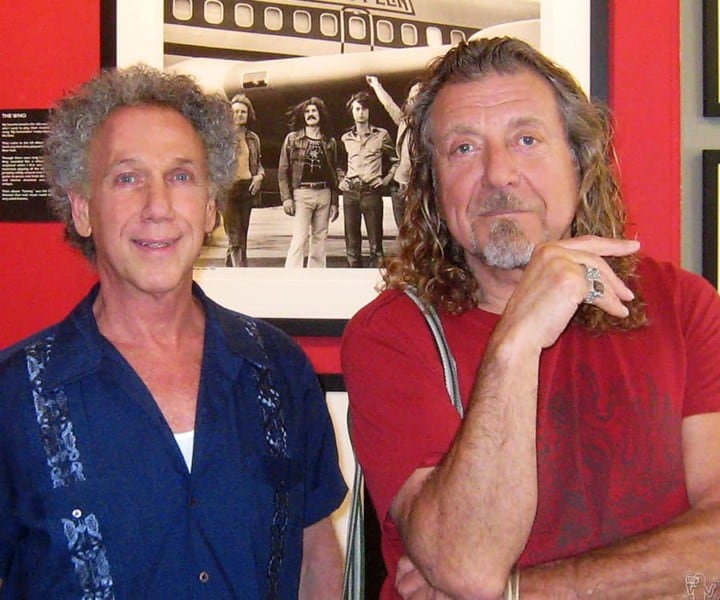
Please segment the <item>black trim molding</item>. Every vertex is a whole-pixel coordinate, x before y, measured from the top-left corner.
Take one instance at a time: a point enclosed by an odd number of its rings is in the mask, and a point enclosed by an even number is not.
[[[267,322],[272,324],[282,330],[289,335],[293,337],[341,337],[348,321],[347,319],[326,319],[286,318],[262,318]]]
[[[720,50],[718,39],[718,7],[720,0],[703,0],[703,116],[720,116],[720,98],[718,74],[719,62],[718,54]]]
[[[718,186],[719,180],[718,173],[720,169],[720,150],[703,150],[702,157],[703,220],[702,233],[703,242],[702,247],[702,275],[717,288],[718,284],[718,205],[720,201],[718,194]]]

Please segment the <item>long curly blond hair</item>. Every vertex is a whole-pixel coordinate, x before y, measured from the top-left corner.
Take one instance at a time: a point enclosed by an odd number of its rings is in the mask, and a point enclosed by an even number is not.
[[[386,257],[383,269],[384,287],[402,289],[412,285],[425,301],[451,314],[458,314],[478,306],[478,283],[468,267],[463,249],[451,236],[437,204],[433,172],[433,147],[431,137],[431,113],[433,104],[441,88],[448,83],[474,81],[489,73],[509,74],[528,69],[543,77],[553,90],[580,175],[579,205],[572,227],[572,236],[595,235],[610,238],[624,238],[626,215],[615,171],[615,155],[611,140],[612,132],[609,112],[602,106],[590,101],[572,75],[521,40],[506,37],[485,39],[459,44],[429,66],[420,91],[407,115],[413,166],[408,188],[404,221],[400,228],[398,255]],[[635,298],[628,306],[631,315],[624,319],[616,318],[589,304],[581,304],[574,318],[582,327],[599,332],[611,329],[634,329],[646,323],[645,307],[636,284],[637,255],[623,257],[608,257],[607,261],[620,278],[634,290]]]

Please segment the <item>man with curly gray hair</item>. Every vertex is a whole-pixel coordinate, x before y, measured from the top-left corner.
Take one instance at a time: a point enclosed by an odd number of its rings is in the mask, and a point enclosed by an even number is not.
[[[609,113],[589,99],[572,75],[523,41],[512,38],[487,38],[458,44],[430,65],[408,116],[413,160],[398,253],[384,262],[385,290],[349,322],[344,333],[341,364],[350,400],[352,439],[382,527],[383,555],[388,573],[381,600],[494,598],[557,599],[678,598],[689,590],[684,584],[720,576],[720,376],[712,358],[720,353],[720,301],[716,290],[700,277],[638,253],[639,241],[625,238],[626,214],[615,166]],[[454,358],[441,363],[438,350],[446,347]],[[434,312],[439,319],[429,327],[424,316]]]
[[[235,173],[235,134],[230,106],[223,98],[205,94],[191,78],[137,66],[124,70],[106,70],[61,101],[51,115],[45,160],[54,211],[65,222],[67,239],[96,266],[99,282],[66,319],[0,354],[0,585],[4,597],[36,599],[93,598],[338,598],[341,574],[340,551],[329,516],[342,501],[347,490],[338,468],[335,439],[322,392],[306,356],[289,338],[264,322],[228,310],[209,300],[191,278],[204,236],[215,224],[217,195],[229,186]]]

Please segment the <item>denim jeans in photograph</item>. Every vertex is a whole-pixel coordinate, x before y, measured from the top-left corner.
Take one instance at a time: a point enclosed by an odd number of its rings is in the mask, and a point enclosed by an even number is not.
[[[361,226],[361,218],[364,218],[368,238],[369,252],[368,267],[377,267],[383,255],[383,200],[380,189],[365,189],[346,191],[343,195],[343,211],[347,261],[349,267],[364,267],[361,250],[362,241]]]
[[[293,217],[292,237],[285,263],[285,268],[302,268],[305,251],[309,241],[307,268],[326,268],[326,240],[328,232],[331,197],[331,189],[312,189],[298,188],[293,191],[293,198],[295,202],[295,213]]]

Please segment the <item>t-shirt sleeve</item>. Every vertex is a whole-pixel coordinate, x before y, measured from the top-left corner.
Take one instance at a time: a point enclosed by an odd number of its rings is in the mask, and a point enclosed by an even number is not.
[[[356,315],[347,326],[342,345],[342,368],[350,403],[351,435],[372,499],[381,522],[385,520],[394,497],[407,479],[418,468],[437,465],[447,451],[460,425],[460,418],[450,402],[445,386],[439,355],[426,321],[416,306],[402,293],[386,292],[379,299]]]
[[[720,298],[717,292],[706,280],[695,274],[680,271],[678,287],[681,301],[682,328],[685,336],[687,356],[687,366],[686,389],[683,411],[683,417],[712,412],[720,412],[720,370],[717,365],[720,355]]]

